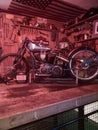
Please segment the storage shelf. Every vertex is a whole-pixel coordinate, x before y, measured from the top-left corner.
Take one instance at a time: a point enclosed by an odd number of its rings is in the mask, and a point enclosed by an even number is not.
[[[26,25],[15,25],[18,26],[25,28],[35,29],[40,30],[52,32],[54,30],[46,29],[46,28],[34,27]]]
[[[93,16],[88,18],[81,21],[76,24],[71,25],[68,27],[64,29],[66,30],[76,27],[74,26],[78,26],[82,24],[91,20],[95,20],[98,19],[98,14],[97,14]]]
[[[97,40],[98,38],[98,37],[93,37],[95,38],[91,38],[84,40],[73,42],[76,43],[82,43],[88,41]]]

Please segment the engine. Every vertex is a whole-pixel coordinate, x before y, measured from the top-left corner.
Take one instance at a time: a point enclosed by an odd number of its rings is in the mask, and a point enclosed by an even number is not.
[[[50,77],[62,77],[62,73],[63,71],[61,67],[57,65],[45,64],[41,64],[39,69],[39,73],[42,74],[48,74],[52,76]]]

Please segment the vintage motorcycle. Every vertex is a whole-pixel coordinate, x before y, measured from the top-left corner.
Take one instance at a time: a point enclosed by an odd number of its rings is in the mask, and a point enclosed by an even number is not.
[[[0,62],[0,75],[5,83],[13,81],[21,78],[21,74],[25,76],[25,81],[28,82],[30,73],[32,74],[32,78],[35,82],[37,78],[38,79],[41,79],[46,77],[55,78],[63,78],[68,76],[66,75],[69,75],[74,78],[77,78],[79,81],[86,82],[90,81],[96,78],[98,74],[98,57],[97,52],[87,47],[83,47],[70,50],[68,50],[68,45],[66,48],[66,42],[61,44],[62,45],[61,48],[55,50],[51,50],[49,47],[43,46],[43,43],[45,42],[41,41],[37,42],[29,40],[26,36],[22,41],[17,53],[13,54],[8,54],[1,57]]]

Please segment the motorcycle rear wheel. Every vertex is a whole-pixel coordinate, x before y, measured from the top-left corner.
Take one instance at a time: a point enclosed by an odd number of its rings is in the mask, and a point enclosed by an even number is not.
[[[86,82],[94,80],[98,75],[98,57],[97,53],[93,50],[89,48],[90,49],[86,48],[78,48],[80,49],[76,49],[72,54],[69,62],[69,67],[71,74],[74,78],[76,78],[81,82]]]
[[[16,77],[18,73],[25,73],[26,75],[26,77],[29,71],[28,70],[28,66],[26,61],[25,58],[18,56],[20,55],[14,54],[8,54],[4,56],[0,59],[0,75],[2,78],[2,79],[5,83],[9,83],[13,81],[13,82],[16,81]]]

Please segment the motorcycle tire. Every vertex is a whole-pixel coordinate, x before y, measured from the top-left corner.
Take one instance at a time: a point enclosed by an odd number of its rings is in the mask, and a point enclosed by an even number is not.
[[[96,79],[97,75],[98,77],[98,56],[97,52],[89,48],[79,48],[74,51],[72,53],[70,57],[69,65],[69,69],[73,78],[77,78],[79,80],[77,81],[83,82],[87,82],[88,84],[88,82],[93,80]]]
[[[13,54],[8,54],[1,57],[0,62],[0,75],[5,83],[9,83],[13,81],[13,82],[16,81],[16,78],[19,73],[25,73],[27,77],[28,77],[28,75],[29,69],[28,71],[29,68],[25,58],[20,56],[16,54],[11,53]],[[26,78],[26,82],[27,80],[28,78]]]

